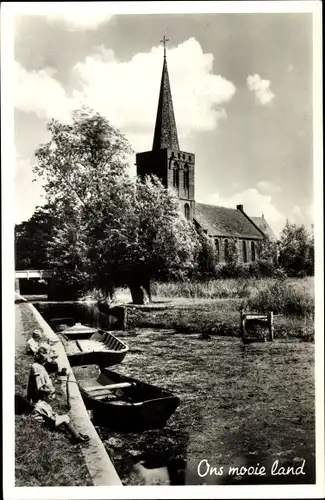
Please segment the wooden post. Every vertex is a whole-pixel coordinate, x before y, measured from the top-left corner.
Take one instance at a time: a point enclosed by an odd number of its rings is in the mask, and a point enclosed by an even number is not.
[[[274,335],[273,318],[273,311],[271,311],[268,313],[269,331],[269,341],[273,341],[274,339]]]
[[[15,278],[15,290],[20,296],[20,282],[19,278]]]

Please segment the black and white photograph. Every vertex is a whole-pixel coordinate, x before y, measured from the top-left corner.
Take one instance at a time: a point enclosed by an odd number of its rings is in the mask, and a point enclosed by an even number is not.
[[[5,500],[34,498],[320,498],[324,497],[323,294],[323,239],[321,57],[321,2],[285,2],[31,2],[2,4],[1,23],[2,94],[3,348],[5,406],[3,431]]]

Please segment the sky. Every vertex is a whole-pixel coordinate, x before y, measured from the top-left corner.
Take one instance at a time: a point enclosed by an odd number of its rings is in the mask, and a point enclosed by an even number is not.
[[[14,48],[15,150],[16,160],[15,183],[16,209],[15,222],[26,220],[32,215],[36,206],[45,203],[41,180],[33,181],[32,167],[35,163],[34,152],[40,144],[48,140],[46,125],[52,117],[67,123],[72,110],[85,103],[106,117],[127,136],[135,152],[151,151],[163,60],[162,36],[168,36],[167,61],[181,150],[194,153],[196,157],[195,184],[195,201],[234,208],[241,203],[249,216],[264,216],[277,235],[287,219],[298,224],[313,224],[313,188],[312,15],[308,13],[254,14],[203,14],[109,15],[84,6],[58,15],[15,15]],[[135,173],[135,155],[130,163],[131,172]]]

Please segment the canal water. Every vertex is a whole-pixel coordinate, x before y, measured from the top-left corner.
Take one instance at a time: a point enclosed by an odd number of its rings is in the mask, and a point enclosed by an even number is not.
[[[276,484],[313,483],[315,470],[314,359],[314,344],[295,340],[243,346],[239,338],[227,337],[212,337],[203,340],[200,335],[176,333],[171,330],[136,329],[113,332],[130,347],[127,356],[120,365],[112,367],[113,371],[166,389],[179,397],[181,403],[164,428],[137,433],[127,432],[116,432],[94,423],[124,485],[157,484],[183,485],[188,484]],[[47,321],[59,317],[72,317],[74,321],[105,329],[105,318],[93,304],[40,304],[36,306]],[[264,466],[265,474],[260,473]]]

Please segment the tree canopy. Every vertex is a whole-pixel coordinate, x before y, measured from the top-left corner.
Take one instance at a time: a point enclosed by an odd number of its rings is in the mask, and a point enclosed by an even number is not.
[[[279,263],[289,275],[293,276],[306,274],[311,276],[314,272],[314,240],[313,233],[308,232],[307,228],[303,225],[299,226],[287,220],[280,237]]]
[[[84,108],[74,113],[72,124],[66,125],[54,120],[47,126],[52,136],[49,142],[40,146],[36,152],[37,164],[34,172],[42,177],[48,202],[54,205],[58,214],[48,253],[50,262],[55,268],[59,277],[72,285],[81,287],[98,286],[102,288],[125,284],[129,286],[135,298],[135,290],[150,283],[151,278],[167,271],[179,275],[193,267],[198,243],[193,225],[180,215],[178,199],[173,193],[165,189],[157,178],[147,178],[142,181],[129,175],[128,160],[131,149],[125,137],[104,118],[88,109]]]
[[[37,207],[34,213],[30,219],[15,226],[15,244],[16,248],[15,257],[15,267],[17,270],[30,269],[45,269],[49,268],[48,256],[47,253],[50,241],[52,240],[54,225],[55,212],[53,207],[48,205],[41,207]]]

